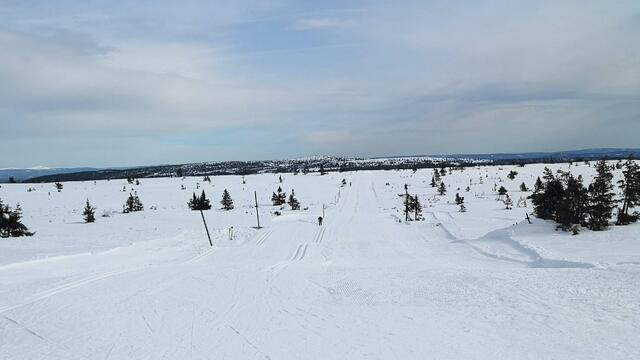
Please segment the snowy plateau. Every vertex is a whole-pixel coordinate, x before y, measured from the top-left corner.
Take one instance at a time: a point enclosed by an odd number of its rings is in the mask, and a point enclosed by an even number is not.
[[[440,196],[430,184],[433,169],[385,171],[331,172],[327,174],[262,174],[242,176],[215,176],[210,184],[200,177],[140,179],[140,185],[133,185],[124,180],[65,182],[61,193],[51,184],[1,184],[0,199],[12,206],[19,202],[25,214],[23,221],[35,235],[31,237],[0,239],[0,359],[270,359],[640,359],[640,225],[614,226],[600,233],[584,229],[578,235],[556,230],[556,224],[531,217],[532,225],[524,219],[532,210],[530,202],[516,204],[531,193],[519,191],[522,181],[531,189],[546,165],[534,164],[523,166],[475,166],[443,176],[448,192]],[[402,196],[405,186],[422,200],[424,221],[404,222]],[[214,209],[204,212],[214,246],[210,247],[200,213],[186,207],[193,193],[203,190],[211,200]],[[271,195],[280,186],[288,195],[294,188],[302,210],[271,206]],[[592,165],[563,163],[546,166],[583,175],[587,185],[596,173]],[[137,192],[146,210],[123,215],[122,206],[131,192]],[[83,223],[82,210],[87,198],[97,208],[95,224]],[[494,186],[504,186],[515,203],[510,211],[497,198]],[[232,211],[220,210],[220,197],[227,188],[236,206]],[[456,192],[465,197],[466,212],[460,212],[454,201]],[[258,196],[261,229],[256,228],[255,190]],[[513,180],[506,178],[511,169],[519,173]],[[317,219],[324,211],[326,217],[321,227]],[[621,170],[615,170],[614,184],[621,176]]]

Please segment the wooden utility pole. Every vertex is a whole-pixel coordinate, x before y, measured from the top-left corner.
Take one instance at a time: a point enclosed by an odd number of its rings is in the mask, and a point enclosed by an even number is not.
[[[205,228],[209,242],[211,247],[213,246],[209,231],[207,225],[204,215],[202,210],[200,210],[200,211]]]
[[[258,205],[257,198],[257,191],[254,191],[255,205],[257,221],[257,229],[259,229],[261,228],[260,224],[259,215]]]

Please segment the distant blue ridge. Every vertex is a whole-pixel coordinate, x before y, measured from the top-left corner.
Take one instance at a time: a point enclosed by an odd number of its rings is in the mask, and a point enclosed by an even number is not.
[[[177,169],[182,168],[187,169],[186,174],[194,175],[199,174],[237,174],[266,171],[275,172],[285,172],[305,166],[318,166],[323,162],[325,166],[346,164],[355,159],[342,157],[317,157],[308,159],[248,161],[223,161],[217,162],[133,167],[93,168],[86,167],[82,168],[20,169],[0,169],[0,183],[7,183],[12,176],[18,182],[28,181],[47,182],[58,180],[63,181],[88,180],[124,177],[143,177],[166,176],[174,175]],[[621,159],[629,157],[640,158],[640,148],[596,148],[594,149],[571,150],[552,152],[494,153],[484,154],[412,155],[377,157],[363,160],[383,161],[387,159],[395,163],[386,167],[401,168],[410,167],[430,159],[445,159],[449,161],[477,161],[507,163],[511,161],[518,162],[542,162],[549,160],[554,162],[575,160],[592,160],[604,158],[615,159]],[[376,169],[370,165],[351,169]],[[381,169],[386,165],[381,164]]]

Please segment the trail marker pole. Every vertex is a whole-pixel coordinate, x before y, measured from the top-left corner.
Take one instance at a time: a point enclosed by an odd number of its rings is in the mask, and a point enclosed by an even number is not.
[[[259,215],[258,205],[257,198],[257,191],[254,191],[255,205],[257,221],[257,229],[259,229],[261,228],[260,224]]]
[[[209,231],[207,225],[204,215],[202,210],[200,210],[200,211],[205,228],[209,242],[211,247],[213,246]]]
[[[408,185],[406,184],[404,185],[405,191],[405,222],[408,222],[409,220],[409,203],[408,199],[409,199],[408,189]]]

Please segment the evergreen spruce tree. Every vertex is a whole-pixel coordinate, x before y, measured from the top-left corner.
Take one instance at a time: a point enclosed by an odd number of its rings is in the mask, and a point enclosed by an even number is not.
[[[531,199],[534,206],[534,212],[536,216],[541,219],[550,219],[558,222],[558,214],[557,210],[558,206],[562,201],[564,197],[564,187],[562,181],[554,176],[550,169],[545,167],[543,178],[545,180],[544,183],[538,178],[534,186],[534,192],[529,198]]]
[[[559,223],[559,215],[558,208],[562,202],[565,195],[565,191],[564,186],[561,180],[556,178],[552,176],[545,185],[544,201],[544,205],[548,214],[548,219],[551,219]]]
[[[498,195],[502,196],[507,194],[507,190],[504,186],[500,186],[500,187],[497,192],[498,192]]]
[[[438,187],[438,192],[440,195],[444,195],[445,194],[447,190],[446,189],[446,184],[445,186],[444,182],[441,182],[439,188]]]
[[[518,173],[515,171],[511,170],[507,176],[510,180],[514,180]]]
[[[225,190],[224,188],[222,199],[220,203],[222,204],[222,209],[226,210],[230,210],[234,208],[233,202],[229,193],[226,188]]]
[[[640,168],[636,162],[630,159],[624,163],[623,179],[618,182],[623,195],[622,206],[619,210],[616,225],[626,225],[637,221],[639,217],[638,213],[629,214],[629,209],[640,205]]]
[[[435,180],[435,176],[432,176],[432,177],[431,181],[430,186],[435,188],[437,185]]]
[[[324,168],[324,164],[320,164],[320,168],[319,169],[320,175],[325,175],[326,173]]]
[[[85,222],[87,223],[91,223],[95,222],[95,209],[90,203],[88,199],[87,198],[86,204],[84,208],[83,214]]]
[[[415,200],[411,195],[407,194],[403,194],[404,199],[403,203],[404,207],[403,213],[404,212],[406,220],[411,221],[413,220],[411,216],[414,212]]]
[[[55,186],[58,192],[61,192],[63,188],[63,184],[59,182],[55,182]]]
[[[414,205],[413,203],[414,219],[416,221],[422,220],[422,207],[417,194],[413,197]]]
[[[525,183],[523,181],[520,185],[520,190],[523,192],[527,192],[528,190],[528,189]]]
[[[274,206],[280,206],[286,203],[286,198],[287,200],[286,193],[280,188],[282,187],[278,187],[277,192],[272,193],[272,202]]]
[[[458,193],[456,193],[455,198],[455,202],[458,206],[459,205],[464,203],[464,197],[460,197]]]
[[[0,198],[0,237],[8,237],[8,219],[10,211],[8,205],[4,205],[4,204]]]
[[[531,199],[533,205],[534,211],[535,216],[541,219],[547,219],[549,218],[545,207],[544,206],[545,201],[544,200],[545,187],[539,176],[534,185],[534,190],[532,194],[527,198]]]
[[[6,238],[9,237],[14,237],[31,236],[35,233],[29,231],[27,227],[21,222],[22,216],[22,210],[19,204],[17,204],[15,210],[12,210],[8,205],[4,205],[0,199],[0,237]]]
[[[615,207],[614,194],[612,191],[613,187],[612,182],[613,176],[609,167],[604,160],[600,160],[595,166],[597,174],[593,181],[589,187],[589,226],[592,230],[597,231],[604,230],[608,228],[613,208]]]
[[[296,198],[295,195],[293,188],[292,191],[289,197],[288,203],[290,206],[292,210],[299,210],[300,208],[300,204]]]
[[[434,168],[433,181],[433,183],[437,185],[441,181],[441,177],[440,174],[436,168]]]
[[[556,206],[556,220],[560,225],[562,229],[566,231],[575,227],[572,225],[585,225],[585,218],[588,205],[588,194],[587,190],[583,185],[583,181],[581,176],[575,177],[569,172],[563,173],[562,178],[565,186],[562,199],[558,203]]]

